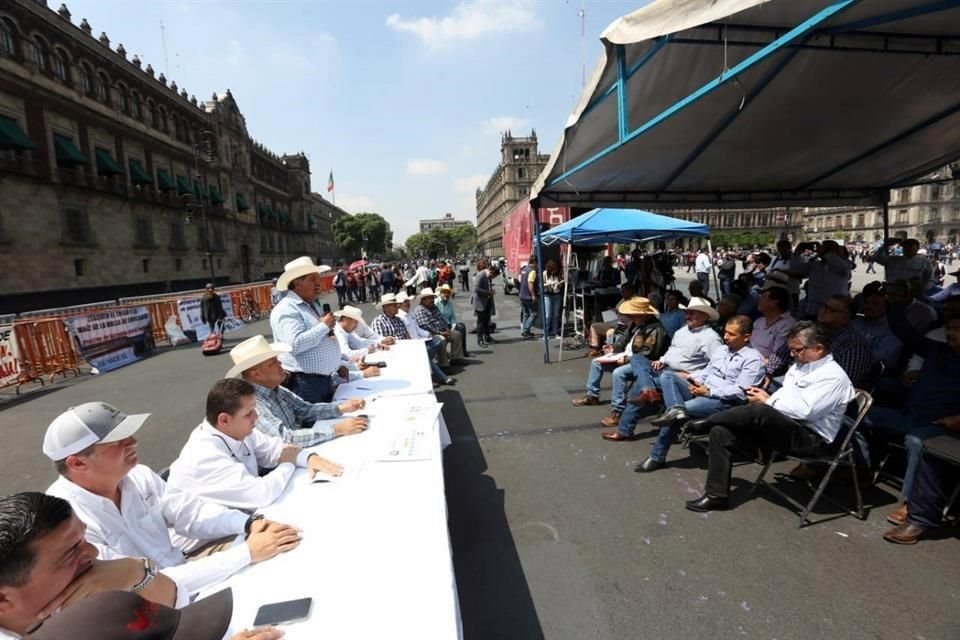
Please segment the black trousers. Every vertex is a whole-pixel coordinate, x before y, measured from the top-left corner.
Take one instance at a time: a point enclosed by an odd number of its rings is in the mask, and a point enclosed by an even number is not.
[[[705,493],[713,497],[728,497],[732,465],[730,449],[744,440],[763,447],[769,447],[778,451],[800,454],[813,453],[826,447],[826,443],[816,432],[763,403],[751,403],[714,414],[709,419],[710,426],[708,471]]]
[[[490,336],[490,326],[491,312],[489,308],[482,311],[476,311],[477,325],[477,332],[478,344],[481,343]]]
[[[332,401],[335,390],[331,375],[310,374],[301,372],[289,372],[288,376],[283,385],[306,401],[313,403],[328,403]]]
[[[917,470],[910,498],[908,502],[909,512],[908,520],[912,524],[926,529],[935,528],[941,524],[941,516],[950,494],[960,480],[960,467],[928,454],[924,454]]]

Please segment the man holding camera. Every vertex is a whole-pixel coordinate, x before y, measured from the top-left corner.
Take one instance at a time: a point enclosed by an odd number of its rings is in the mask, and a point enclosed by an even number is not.
[[[885,282],[895,282],[900,280],[909,281],[915,279],[921,282],[921,291],[925,292],[929,287],[933,278],[933,266],[926,256],[919,255],[920,243],[915,239],[888,238],[882,247],[876,252],[875,261],[885,267]],[[891,248],[899,244],[902,250],[902,255],[891,255]]]
[[[796,260],[786,272],[790,277],[808,277],[807,294],[801,306],[801,316],[810,319],[815,319],[823,303],[833,295],[848,295],[852,266],[849,260],[843,256],[839,244],[832,240],[822,242],[801,242],[796,248],[796,254],[802,255],[809,250],[813,255],[805,261]]]

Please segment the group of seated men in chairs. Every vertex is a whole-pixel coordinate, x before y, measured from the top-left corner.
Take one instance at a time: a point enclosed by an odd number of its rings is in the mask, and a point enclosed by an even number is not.
[[[863,471],[876,468],[901,446],[906,451],[901,505],[886,517],[895,526],[883,535],[890,543],[911,544],[941,523],[943,512],[960,481],[960,468],[924,452],[924,442],[949,434],[947,445],[960,444],[960,296],[945,299],[937,308],[925,301],[916,282],[872,283],[856,299],[837,291],[824,300],[815,316],[793,317],[796,304],[781,273],[743,275],[753,304],[738,296],[724,295],[717,305],[703,294],[699,282],[693,282],[689,301],[678,291],[665,291],[661,312],[655,300],[634,295],[629,285],[624,285],[616,323],[591,326],[591,365],[585,395],[572,401],[575,406],[600,405],[600,383],[605,372],[612,373],[611,413],[602,420],[602,437],[609,442],[633,442],[638,422],[647,418],[657,431],[649,456],[634,468],[637,473],[653,473],[667,464],[667,453],[679,437],[706,440],[710,460],[703,495],[686,503],[688,509],[700,512],[729,508],[732,450],[778,452],[801,456],[829,456],[842,442],[847,425],[843,422],[859,389],[873,393],[873,403],[854,439],[857,466]],[[817,470],[800,464],[790,474],[805,481],[817,478]]]

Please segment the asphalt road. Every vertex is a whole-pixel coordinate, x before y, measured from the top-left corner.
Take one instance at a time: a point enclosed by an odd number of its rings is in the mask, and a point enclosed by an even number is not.
[[[470,335],[471,363],[458,376],[458,386],[438,392],[455,443],[444,453],[450,526],[466,640],[513,639],[608,640],[630,638],[762,638],[782,640],[816,638],[927,639],[960,637],[960,541],[956,528],[909,548],[883,542],[884,514],[896,503],[895,492],[883,486],[866,490],[868,521],[837,515],[826,503],[817,509],[818,524],[797,530],[795,513],[764,492],[748,491],[759,468],[750,464],[735,469],[734,510],[701,515],[684,510],[683,501],[701,492],[705,461],[675,446],[665,469],[642,476],[631,470],[649,452],[650,437],[622,445],[601,440],[599,423],[608,407],[573,408],[569,400],[582,393],[588,362],[581,351],[569,352],[563,363],[544,364],[542,344],[519,339],[517,298],[498,296],[498,343],[479,351]],[[99,398],[129,411],[154,414],[139,436],[141,460],[159,470],[173,460],[190,430],[200,421],[207,387],[230,367],[228,354],[205,359],[195,345],[161,352],[147,360],[110,373],[57,384],[19,400],[0,396],[0,426],[6,438],[0,457],[3,492],[44,489],[55,474],[39,450],[43,432],[53,416],[74,404]],[[270,332],[263,320],[228,336],[228,346],[256,332]],[[457,296],[461,318],[473,326],[466,296]],[[830,494],[847,501],[851,488],[840,486]],[[610,399],[607,378],[602,399]]]

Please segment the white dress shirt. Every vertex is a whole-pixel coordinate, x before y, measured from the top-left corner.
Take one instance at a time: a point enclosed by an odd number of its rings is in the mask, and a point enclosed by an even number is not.
[[[356,336],[354,332],[348,332],[343,329],[338,321],[334,329],[336,338],[342,354],[351,359],[357,358],[361,358],[369,353],[369,346],[377,346],[378,342],[362,339]]]
[[[243,441],[239,441],[216,429],[205,420],[191,433],[178,458],[170,467],[169,486],[230,507],[252,510],[269,505],[283,493],[295,471],[295,464],[279,463],[281,452],[286,445],[281,438],[270,436],[255,429]],[[310,452],[300,450],[296,466],[306,467]],[[273,470],[263,477],[259,477],[259,468],[268,468]]]
[[[671,341],[671,345],[660,361],[674,371],[684,371],[691,372],[703,369],[708,365],[715,351],[724,345],[721,338],[707,325],[692,330],[686,325],[676,331]]]
[[[412,314],[409,314],[402,309],[398,309],[397,316],[401,318],[407,328],[408,333],[412,339],[429,339],[433,337],[433,334],[421,328],[416,322]]]
[[[138,464],[120,482],[121,504],[119,511],[112,501],[88,491],[62,476],[47,489],[47,493],[68,500],[78,517],[87,525],[86,540],[98,548],[101,559],[128,557],[144,557],[155,560],[162,572],[178,584],[177,600],[180,607],[181,596],[188,597],[217,584],[251,563],[250,553],[246,544],[237,544],[230,548],[187,563],[182,548],[174,545],[168,528],[183,536],[187,543],[195,542],[194,546],[231,535],[242,535],[248,518],[246,514],[167,486],[159,476],[146,466]]]
[[[710,257],[707,253],[699,253],[695,261],[695,273],[710,273],[711,271],[712,261]]]
[[[839,432],[848,403],[855,397],[855,389],[844,371],[833,359],[832,355],[828,354],[823,358],[811,363],[799,365],[795,363],[788,370],[784,379],[783,386],[767,399],[766,403],[792,419],[805,422],[828,443],[832,443]]]

